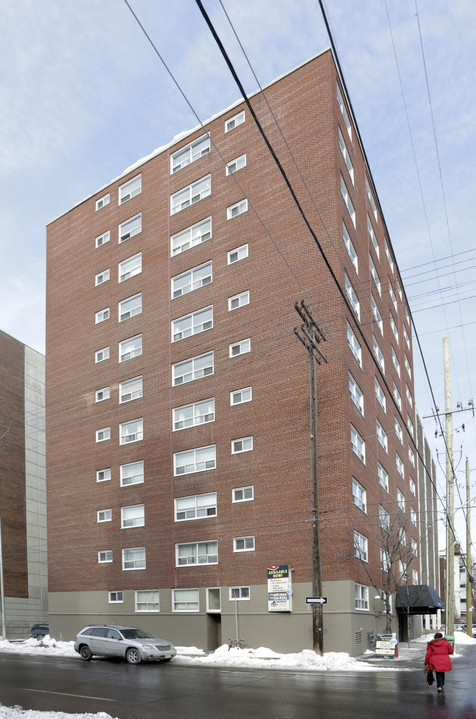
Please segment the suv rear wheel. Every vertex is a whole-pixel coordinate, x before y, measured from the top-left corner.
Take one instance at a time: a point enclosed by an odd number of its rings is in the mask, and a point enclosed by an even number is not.
[[[80,649],[79,653],[82,659],[86,661],[90,661],[92,657],[92,655],[91,651],[87,645],[83,645]]]
[[[131,647],[132,648],[127,649],[125,656],[127,662],[131,664],[137,664],[141,662],[141,658],[139,650],[135,648]]]

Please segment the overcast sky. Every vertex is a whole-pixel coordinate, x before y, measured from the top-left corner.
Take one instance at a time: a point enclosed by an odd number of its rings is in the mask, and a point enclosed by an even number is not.
[[[444,409],[442,339],[450,337],[453,406],[475,398],[476,258],[473,219],[476,194],[475,59],[476,3],[472,0],[332,0],[327,9],[344,74],[406,289],[437,405]],[[139,28],[124,0],[2,0],[0,7],[0,218],[0,253],[2,273],[0,288],[0,329],[44,353],[45,224],[122,173],[130,165],[198,122]],[[204,120],[239,99],[238,91],[193,0],[129,0],[199,117]],[[330,45],[317,0],[222,0],[262,86]],[[218,0],[204,2],[248,92],[258,89]],[[471,412],[454,416],[455,450],[463,452],[456,477],[464,485],[464,460],[467,453],[476,471],[476,430]],[[434,404],[415,342],[414,351],[417,407],[421,416],[431,414]],[[434,438],[435,424],[431,419],[424,422],[432,447],[444,466],[444,441]]]

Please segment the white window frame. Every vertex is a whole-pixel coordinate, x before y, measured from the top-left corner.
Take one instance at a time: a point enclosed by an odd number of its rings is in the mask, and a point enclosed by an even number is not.
[[[353,451],[363,464],[365,465],[366,461],[365,441],[353,425],[351,424],[350,428],[351,430],[351,446]]]
[[[367,513],[367,492],[365,488],[358,482],[359,481],[352,476],[352,492],[353,502],[359,509],[365,513]]]
[[[368,538],[366,537],[356,530],[353,530],[353,537],[354,557],[364,562],[368,563]]]
[[[380,250],[375,232],[369,215],[367,213],[367,227],[369,236],[373,247],[377,257],[380,262]]]
[[[137,275],[142,272],[142,253],[140,252],[118,263],[118,282],[120,283]]]
[[[379,366],[383,373],[385,373],[385,359],[382,351],[374,335],[373,336],[373,352]]]
[[[413,439],[414,437],[414,424],[409,414],[407,414],[407,427],[412,437]]]
[[[251,291],[247,290],[235,295],[228,298],[228,311],[232,311],[247,305],[250,303],[250,292]]]
[[[127,529],[145,526],[145,508],[144,504],[138,504],[122,507],[121,508],[121,529]],[[130,513],[131,516],[126,516]],[[129,511],[134,510],[136,511]]]
[[[118,302],[118,322],[122,322],[133,317],[138,315],[142,313],[142,293],[138,293]],[[126,307],[128,302],[131,304],[131,308],[124,311],[124,307]]]
[[[113,550],[99,550],[98,553],[98,564],[111,563],[113,562]]]
[[[96,482],[100,482],[107,481],[111,480],[111,468],[105,468],[96,471]]]
[[[252,386],[236,390],[230,392],[230,406],[234,406],[250,402],[252,401]]]
[[[382,292],[381,281],[371,255],[369,253],[369,266],[371,275],[380,297],[382,296]]]
[[[399,360],[397,355],[394,349],[393,344],[391,348],[392,358],[392,362],[394,366],[396,372],[399,378],[401,377],[401,369]]]
[[[193,495],[182,497],[178,497],[174,499],[174,522],[192,521],[211,518],[217,516],[217,492],[211,492],[203,494]]]
[[[207,541],[187,542],[177,543],[175,546],[175,567],[203,566],[214,565],[218,564],[218,542],[215,540],[209,540]],[[180,548],[187,547],[192,550],[192,554],[180,556]],[[179,561],[185,557],[187,557],[187,562]],[[206,561],[200,561],[200,557],[206,558]],[[201,547],[205,549],[205,552],[200,552]]]
[[[108,205],[110,202],[110,193],[107,193],[101,197],[96,200],[95,207],[95,211],[97,211]]]
[[[399,509],[403,512],[405,512],[405,499],[404,495],[401,490],[397,488],[396,497],[397,495],[397,505]]]
[[[396,460],[395,458],[397,471],[402,478],[404,479],[405,475],[405,472],[404,463],[397,451],[396,454]]]
[[[361,315],[360,302],[357,294],[346,272],[345,273],[345,289],[347,297],[350,303],[355,315],[360,322]]]
[[[106,428],[97,429],[95,434],[96,438],[96,443],[98,443],[110,440],[111,436],[111,432],[110,427],[104,427]]]
[[[390,560],[388,550],[385,549],[381,547],[380,550],[380,557],[381,571],[387,573],[389,573],[388,572],[390,568]]]
[[[248,200],[249,199],[245,198],[237,202],[232,205],[227,207],[227,220],[231,220],[248,211]]]
[[[390,532],[390,513],[381,505],[379,505],[379,522],[380,528],[388,533]]]
[[[245,153],[226,164],[226,176],[228,176],[235,173],[246,166],[247,162],[247,157]]]
[[[378,222],[378,214],[375,200],[373,194],[368,178],[367,177],[365,178],[366,184],[366,192],[370,207],[375,218],[376,222]]]
[[[377,439],[382,448],[388,453],[388,437],[386,432],[380,422],[376,419],[376,433]]]
[[[209,174],[182,188],[170,196],[170,216],[174,215],[191,206],[211,195],[211,175]]]
[[[99,363],[105,361],[110,358],[110,349],[109,347],[105,347],[95,352],[95,363]]]
[[[254,500],[254,486],[252,485],[232,489],[232,503],[238,503],[252,501]],[[238,493],[242,494],[241,498]],[[245,496],[245,494],[248,495],[250,496]]]
[[[388,289],[392,304],[396,312],[398,313],[398,308],[397,301],[390,278],[388,280]]]
[[[110,231],[108,230],[95,238],[95,247],[96,249],[102,246],[110,241]]]
[[[214,351],[207,353],[178,362],[172,365],[172,386],[177,386],[209,376],[214,374]],[[202,365],[205,361],[208,363]],[[185,372],[180,375],[179,372]],[[190,369],[187,368],[190,364]]]
[[[172,413],[173,417],[173,421],[172,425],[173,431],[179,431],[207,423],[215,422],[215,398],[213,397],[173,408]],[[181,414],[185,417],[180,419]],[[176,426],[180,424],[182,426]]]
[[[95,403],[101,402],[110,399],[110,387],[105,387],[95,391]]]
[[[249,601],[251,597],[250,596],[250,586],[229,586],[229,601]]]
[[[139,460],[121,465],[120,466],[120,486],[124,487],[135,486],[133,485],[144,483],[145,479],[144,460]],[[131,470],[130,468],[134,468],[134,472],[137,467],[137,473],[129,474]]]
[[[408,402],[411,408],[412,407],[413,409],[413,398],[410,389],[406,383],[406,397]]]
[[[108,603],[123,603],[124,601],[124,596],[123,591],[109,591],[108,594]]]
[[[136,377],[125,380],[119,383],[119,404],[125,403],[131,401],[141,398],[143,395],[143,378],[141,375]]]
[[[410,351],[410,339],[407,331],[405,325],[403,328],[403,333],[406,345]]]
[[[119,443],[121,446],[144,440],[143,439],[143,418],[139,418],[134,420],[130,420],[119,425]],[[132,427],[132,426],[136,425],[136,431],[129,433],[127,431],[128,427]]]
[[[122,571],[137,571],[146,569],[146,547],[133,547],[131,548],[126,548],[122,549]],[[134,553],[139,556],[135,559],[133,554],[127,554],[129,553]],[[138,555],[139,551],[142,555]],[[132,566],[125,566],[130,565]]]
[[[415,481],[411,476],[409,479],[409,487],[410,491],[413,496],[416,496],[416,485]]]
[[[112,521],[112,509],[108,508],[109,509],[97,510],[97,523],[101,523],[110,522]]]
[[[118,232],[118,243],[121,244],[136,235],[142,232],[142,213],[139,213],[124,221],[119,225]]]
[[[243,438],[233,439],[231,442],[231,454],[239,454],[254,450],[253,449],[253,436],[241,437]]]
[[[354,604],[355,610],[360,611],[369,611],[369,589],[367,586],[355,583],[354,588]]]
[[[388,473],[380,462],[378,462],[378,479],[380,486],[386,490],[388,493],[389,491],[389,475]]]
[[[400,443],[403,445],[403,430],[399,422],[398,421],[396,415],[394,418],[394,424],[395,434]]]
[[[338,126],[338,139],[340,150],[350,177],[353,186],[355,185],[354,178],[354,170],[348,149],[347,148],[344,138],[340,129]]]
[[[172,612],[182,613],[199,612],[200,608],[199,599],[200,594],[198,588],[187,588],[185,589],[172,589]],[[179,601],[179,597],[186,597],[186,598]]]
[[[142,355],[142,334],[139,334],[121,341],[119,342],[118,349],[118,359],[119,363],[125,362],[138,356]],[[125,352],[123,350],[130,345],[133,348]]]
[[[140,173],[119,186],[118,191],[118,205],[123,204],[137,195],[141,193],[142,186],[141,179],[141,175]]]
[[[227,265],[231,265],[248,257],[249,255],[249,247],[248,243],[247,243],[227,252]]]
[[[229,344],[229,357],[234,358],[239,356],[243,354],[249,353],[251,350],[251,342],[250,338],[246,338],[237,342]],[[239,350],[238,352],[234,352],[234,348],[238,348]]]
[[[358,341],[356,336],[351,327],[347,321],[347,339],[348,345],[351,351],[359,366],[362,368],[362,350],[361,346]]]
[[[337,100],[344,122],[349,137],[352,142],[352,127],[346,107],[343,98],[339,85],[337,83]]]
[[[385,252],[390,268],[393,274],[395,268],[388,242],[386,238],[384,238],[384,244]]]
[[[171,256],[175,256],[184,252],[212,238],[212,218],[209,217],[190,226],[171,236],[170,240],[171,244]]]
[[[405,368],[410,379],[412,379],[412,371],[411,366],[406,354],[404,356],[404,362]]]
[[[356,229],[356,214],[354,206],[351,197],[344,179],[341,173],[340,177],[341,181],[341,195],[353,225]]]
[[[245,122],[245,111],[243,110],[235,115],[229,118],[225,122],[225,133],[229,132]]]
[[[415,454],[410,446],[408,448],[408,457],[411,465],[415,468]]]
[[[171,278],[171,298],[175,299],[198,289],[212,282],[212,262],[211,260],[179,274]]]
[[[196,311],[172,320],[171,325],[171,343],[177,342],[191,336],[202,333],[213,328],[213,304]],[[184,325],[183,329],[179,330],[180,324]]]
[[[382,335],[383,335],[383,321],[376,301],[372,293],[371,296],[371,307],[373,319],[377,325]]]
[[[109,281],[110,277],[110,269],[106,269],[101,272],[95,275],[95,287],[105,283],[105,282]]]
[[[392,313],[390,311],[389,323],[390,321],[390,326],[394,336],[397,345],[399,345],[399,335],[397,326],[394,318],[393,317]]]
[[[207,133],[194,140],[173,153],[170,157],[170,174],[174,174],[180,170],[198,160],[210,152],[210,135]],[[177,163],[176,160],[183,157],[184,159]]]
[[[386,396],[376,376],[374,379],[375,390],[375,394],[376,398],[384,412],[386,412]]]
[[[416,510],[412,507],[410,507],[410,519],[411,523],[415,526],[417,526],[417,514]]]
[[[107,307],[101,310],[100,310],[95,313],[95,324],[98,324],[103,322],[109,319],[110,317],[110,309],[111,308]]]
[[[392,393],[396,404],[400,411],[402,411],[402,402],[401,395],[394,381],[393,383],[393,393]]]
[[[179,476],[213,470],[216,469],[216,446],[215,444],[174,453],[173,455],[174,467],[174,476]],[[184,455],[190,455],[190,457],[193,461],[183,465],[178,463],[179,459],[184,457]],[[201,459],[201,455],[210,456],[210,459]],[[184,471],[181,471],[183,466]]]
[[[350,396],[354,404],[362,415],[364,417],[364,397],[363,393],[358,384],[350,372],[349,373],[349,388]]]
[[[157,588],[153,590],[135,590],[135,613],[156,613],[160,612],[160,592]]]
[[[343,223],[343,243],[349,257],[351,261],[353,268],[358,276],[358,256],[353,243],[351,239],[350,235],[344,222]]]
[[[237,537],[233,538],[233,553],[248,552],[255,552],[255,536],[244,536],[242,537]]]

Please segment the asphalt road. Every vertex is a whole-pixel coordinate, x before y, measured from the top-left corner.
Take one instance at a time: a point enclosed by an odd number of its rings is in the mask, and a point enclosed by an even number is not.
[[[435,688],[427,689],[420,665],[416,671],[395,671],[391,669],[380,672],[344,673],[322,673],[255,669],[217,668],[168,664],[141,664],[136,666],[102,659],[86,663],[78,659],[29,657],[0,653],[0,703],[6,706],[18,705],[30,709],[84,713],[101,711],[121,719],[256,719],[401,719],[405,716],[436,719],[476,719],[476,647],[470,647],[465,656],[454,661],[455,671],[448,675],[445,694],[437,695]]]

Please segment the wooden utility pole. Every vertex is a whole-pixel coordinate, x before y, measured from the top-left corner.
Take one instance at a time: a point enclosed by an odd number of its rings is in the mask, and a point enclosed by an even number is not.
[[[454,558],[454,484],[453,457],[453,435],[451,401],[451,386],[449,340],[446,336],[443,341],[444,375],[445,405],[446,455],[446,488],[447,500],[446,517],[447,521],[446,552],[447,591],[446,602],[446,635],[453,635],[454,629],[455,591]]]
[[[469,459],[466,457],[466,634],[472,638],[472,567],[471,544],[471,516],[470,493],[470,470]]]
[[[327,339],[306,305],[302,299],[301,303],[295,302],[295,308],[303,322],[300,328],[294,328],[294,332],[308,352],[309,358],[310,390],[310,460],[311,492],[311,525],[312,533],[311,537],[312,565],[312,591],[315,598],[322,598],[322,587],[320,545],[319,498],[318,467],[318,421],[316,375],[316,362],[320,365],[323,361],[327,363],[327,359],[318,345]],[[316,653],[323,655],[323,603],[316,603],[312,605],[313,621],[313,648]]]

